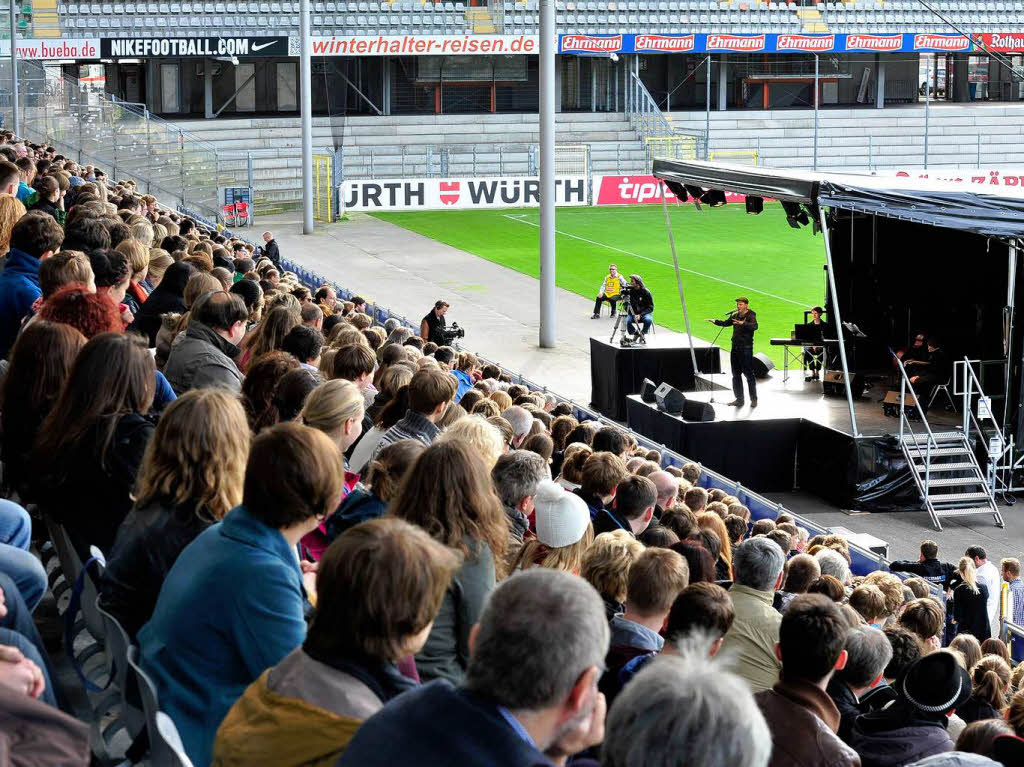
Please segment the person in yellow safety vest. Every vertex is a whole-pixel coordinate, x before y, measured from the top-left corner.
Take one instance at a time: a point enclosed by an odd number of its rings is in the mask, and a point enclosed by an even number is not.
[[[625,282],[618,272],[615,264],[609,264],[609,273],[604,279],[602,283],[596,299],[592,319],[598,319],[602,302],[607,301],[610,305],[612,314],[614,317],[618,300]]]

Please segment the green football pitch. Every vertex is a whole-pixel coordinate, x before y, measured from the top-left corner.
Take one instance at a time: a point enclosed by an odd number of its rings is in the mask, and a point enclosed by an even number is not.
[[[743,205],[730,204],[719,208],[696,211],[692,205],[673,205],[670,212],[692,330],[697,337],[710,341],[719,329],[702,321],[709,317],[722,317],[735,307],[734,299],[746,294],[760,321],[755,345],[781,365],[782,348],[769,346],[769,338],[789,336],[795,323],[803,321],[803,310],[824,302],[824,254],[821,236],[813,236],[810,228],[791,229],[779,204],[766,204],[761,215],[747,215]],[[593,300],[610,263],[616,263],[621,274],[640,273],[655,299],[655,323],[683,332],[683,317],[661,205],[632,207],[559,208],[556,219],[557,286]],[[462,210],[375,214],[378,218],[531,276],[538,276],[538,211],[534,209]],[[722,336],[728,349],[728,329]]]

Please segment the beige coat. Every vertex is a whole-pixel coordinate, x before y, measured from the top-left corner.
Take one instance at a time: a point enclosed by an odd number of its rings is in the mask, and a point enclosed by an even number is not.
[[[729,592],[735,608],[735,620],[724,638],[722,651],[734,657],[735,672],[748,681],[754,693],[771,689],[779,679],[781,665],[775,654],[775,645],[778,641],[781,614],[772,607],[773,593],[759,591],[735,583]]]

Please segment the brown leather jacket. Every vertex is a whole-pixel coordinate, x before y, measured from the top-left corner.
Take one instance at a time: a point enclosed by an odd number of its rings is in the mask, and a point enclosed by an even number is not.
[[[773,751],[769,767],[861,767],[860,756],[836,736],[840,720],[839,711],[825,691],[813,684],[800,680],[780,680],[772,689],[755,694],[755,698],[773,736]]]

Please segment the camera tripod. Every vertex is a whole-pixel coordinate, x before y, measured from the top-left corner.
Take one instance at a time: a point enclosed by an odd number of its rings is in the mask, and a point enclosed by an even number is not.
[[[620,346],[625,347],[636,345],[646,345],[645,335],[641,323],[629,322],[628,301],[623,299],[617,306],[616,318],[610,338],[608,343],[614,343],[616,334],[621,330]],[[633,332],[632,339],[626,334]]]

